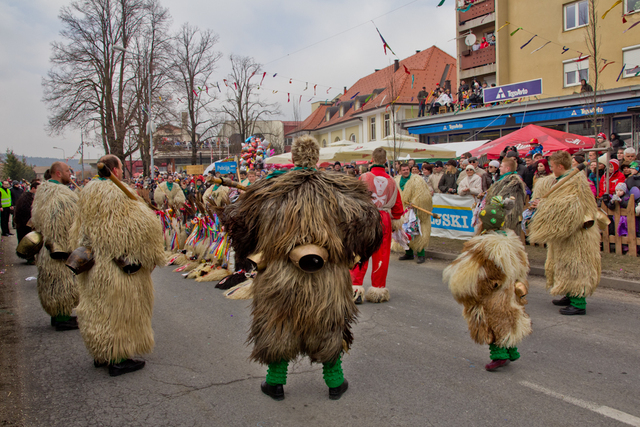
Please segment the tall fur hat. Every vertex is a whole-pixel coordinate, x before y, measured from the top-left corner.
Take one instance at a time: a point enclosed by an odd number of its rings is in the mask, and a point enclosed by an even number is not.
[[[293,162],[296,167],[309,168],[315,168],[319,160],[319,145],[315,138],[308,135],[304,135],[294,140],[291,152]]]
[[[491,200],[480,213],[480,219],[483,225],[484,230],[497,230],[502,228],[505,223],[505,218],[509,211],[515,207],[515,201],[512,199],[503,199],[502,196],[494,196]]]

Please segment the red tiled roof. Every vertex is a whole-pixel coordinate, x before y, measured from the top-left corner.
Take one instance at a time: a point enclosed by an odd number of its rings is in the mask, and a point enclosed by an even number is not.
[[[301,124],[303,122],[297,121],[283,121],[284,134],[286,135],[297,130]]]
[[[360,79],[344,94],[340,96],[334,104],[320,106],[307,117],[298,130],[317,130],[355,119],[359,114],[390,104],[397,97],[396,104],[411,105],[418,105],[417,94],[424,85],[431,92],[441,80],[447,65],[450,67],[444,79],[456,84],[456,59],[434,46],[428,49],[417,53],[399,62],[399,68],[394,73],[394,64]],[[339,113],[339,108],[345,105],[349,107],[342,117]],[[330,120],[326,121],[326,112],[331,107],[332,115]],[[357,99],[361,101],[359,110],[354,111]],[[374,91],[378,92],[365,103],[364,102]],[[408,70],[410,74],[405,71],[405,65]]]

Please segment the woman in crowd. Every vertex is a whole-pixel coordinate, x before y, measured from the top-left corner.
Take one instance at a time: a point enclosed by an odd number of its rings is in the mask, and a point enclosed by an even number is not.
[[[536,181],[540,178],[542,178],[551,174],[550,168],[549,167],[548,162],[545,158],[536,162],[536,172],[534,173],[533,182],[535,187],[535,185]]]
[[[457,193],[462,196],[467,195],[471,195],[477,197],[482,191],[482,180],[478,174],[477,176],[474,166],[470,164],[466,166],[464,171],[465,175],[461,181],[458,187]]]

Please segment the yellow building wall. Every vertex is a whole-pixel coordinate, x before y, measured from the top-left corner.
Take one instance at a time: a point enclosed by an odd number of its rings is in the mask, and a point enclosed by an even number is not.
[[[328,133],[321,133],[317,134],[312,135],[315,137],[319,144],[322,149],[323,145],[323,140],[327,141],[326,142],[326,146],[328,147],[331,142],[333,142],[334,141],[330,140],[329,135]]]
[[[347,128],[346,127],[345,138],[345,139],[349,140],[351,134],[355,134],[357,143],[361,143],[364,141],[360,141],[360,127],[358,126],[352,126]]]
[[[557,0],[518,1],[497,0],[497,28],[507,21],[511,23],[498,33],[498,85],[543,78],[543,97],[551,97],[572,94],[580,91],[580,86],[564,87],[564,66],[563,61],[579,57],[578,51],[585,55],[589,55],[586,41],[587,29],[583,27],[564,31],[564,5],[572,2]],[[624,3],[615,7],[604,20],[600,18],[613,2],[598,1],[596,10],[600,47],[599,57],[616,63],[607,67],[599,76],[599,89],[608,89],[640,84],[640,77],[622,78],[616,82],[623,63],[623,48],[640,44],[640,31],[623,32],[634,20],[636,13],[632,15],[627,24],[622,24],[621,17]],[[594,61],[590,57],[589,84],[594,85]],[[532,54],[531,52],[544,44],[547,40],[552,40],[551,44]],[[539,35],[524,48],[520,49],[534,34]],[[518,31],[513,37],[509,34],[519,27],[527,31]],[[561,45],[571,49],[563,55]],[[600,60],[598,70],[602,68],[604,62]]]

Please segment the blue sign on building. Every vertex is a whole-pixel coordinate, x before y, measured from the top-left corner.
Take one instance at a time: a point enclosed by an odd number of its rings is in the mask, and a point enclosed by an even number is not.
[[[491,103],[538,95],[542,94],[542,79],[533,80],[490,88],[484,88],[483,93],[484,103]]]
[[[228,174],[233,173],[235,174],[237,170],[237,166],[236,162],[222,162],[218,163],[215,163],[215,168],[216,172],[220,172],[222,174]]]

